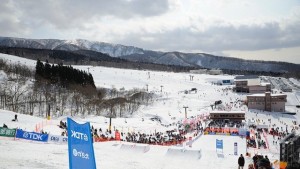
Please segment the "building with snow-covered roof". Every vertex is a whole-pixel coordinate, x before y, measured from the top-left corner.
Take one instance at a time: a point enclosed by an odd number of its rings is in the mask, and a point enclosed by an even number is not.
[[[235,84],[234,91],[238,92],[253,93],[264,93],[268,91],[271,91],[271,84],[269,83],[261,83],[259,77],[255,75],[249,75],[247,76],[236,76],[235,79]]]
[[[269,111],[281,112],[285,112],[285,104],[287,101],[287,95],[285,94],[271,94],[270,92],[267,92],[263,93],[248,95],[247,97],[247,101],[248,109],[255,109]]]
[[[218,75],[222,74],[222,70],[218,69],[209,69],[211,70],[205,69],[197,69],[195,70],[190,70],[190,73],[201,74],[207,74],[214,75]]]
[[[234,83],[234,79],[221,79],[217,80],[217,85],[233,85]]]
[[[249,89],[249,93],[265,93],[267,91],[271,91],[271,85],[270,83],[268,84],[266,83],[264,84],[248,86]]]
[[[243,75],[239,76],[236,76],[235,79],[238,80],[252,79],[256,79],[260,78],[256,75]]]
[[[208,70],[207,73],[211,75],[218,75],[222,74],[222,70],[218,69],[210,69],[212,70]]]
[[[190,70],[190,73],[199,74],[206,74],[207,73],[207,69],[197,69],[195,70]]]

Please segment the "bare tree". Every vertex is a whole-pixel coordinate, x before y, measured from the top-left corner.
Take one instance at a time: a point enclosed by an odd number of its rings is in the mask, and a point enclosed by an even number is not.
[[[8,93],[10,100],[10,107],[12,108],[11,110],[15,112],[18,112],[19,108],[21,104],[20,103],[20,99],[21,101],[23,96],[24,97],[26,92],[29,91],[30,87],[31,86],[25,85],[25,79],[21,78],[18,77],[18,74],[16,79],[11,77],[9,77],[9,79],[11,82],[10,87],[8,87]]]
[[[8,94],[8,85],[9,87],[8,81],[5,80],[5,82],[4,80],[1,84],[0,93],[0,108],[2,109],[6,109]]]

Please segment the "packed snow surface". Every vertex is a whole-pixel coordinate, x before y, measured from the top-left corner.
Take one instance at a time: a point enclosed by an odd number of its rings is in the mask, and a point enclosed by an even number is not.
[[[147,106],[143,106],[134,114],[125,118],[119,118],[111,120],[114,128],[124,132],[131,132],[154,133],[154,131],[162,131],[171,130],[176,128],[176,123],[184,121],[185,115],[185,109],[182,107],[187,107],[187,114],[188,118],[200,115],[207,116],[211,110],[211,104],[218,100],[222,100],[224,107],[230,110],[240,110],[246,112],[246,122],[251,121],[257,124],[272,125],[276,125],[276,127],[288,127],[289,132],[294,127],[292,121],[300,122],[299,111],[294,105],[300,105],[299,100],[299,91],[296,90],[288,94],[288,103],[290,103],[286,108],[287,111],[296,112],[296,115],[289,115],[276,112],[264,112],[256,110],[248,110],[246,106],[238,103],[235,106],[232,102],[246,99],[246,94],[240,94],[234,93],[229,89],[233,86],[218,86],[212,84],[220,80],[229,80],[234,78],[234,76],[226,75],[213,75],[165,72],[142,70],[135,70],[85,66],[74,66],[75,68],[83,70],[92,74],[97,87],[114,88],[118,90],[123,89],[128,90],[136,88],[147,90],[156,94],[158,97],[153,104]],[[190,168],[229,169],[238,167],[237,161],[240,154],[246,153],[267,155],[272,162],[279,159],[279,143],[273,143],[273,137],[268,135],[263,139],[269,143],[269,149],[264,149],[246,148],[246,139],[238,136],[204,135],[200,135],[194,142],[191,147],[185,144],[176,146],[166,146],[150,145],[150,150],[144,153],[137,150],[133,150],[123,149],[122,146],[135,144],[133,143],[112,141],[108,142],[94,143],[95,156],[97,168],[106,169],[175,169]],[[65,144],[56,144],[40,143],[18,139],[0,137],[0,168],[3,169],[37,169],[68,168],[68,146]],[[11,121],[16,113],[4,110],[0,110],[0,126],[4,123],[10,128],[21,128],[27,131],[34,131],[36,125],[46,120],[45,118],[26,115],[22,114],[18,114],[18,122]],[[73,117],[73,119],[79,122],[89,122],[96,128],[101,128],[105,131],[108,127],[108,119],[101,116],[89,116],[87,117]],[[62,130],[57,126],[60,120],[65,121],[67,117],[57,117],[53,115],[52,120],[43,126],[43,129],[51,134],[60,135]],[[4,58],[10,62],[21,64],[26,64],[34,69],[36,61],[21,58],[4,54],[0,54],[0,58]],[[222,152],[216,150],[216,139],[222,139],[224,143],[224,148]],[[234,155],[234,145],[235,141],[238,145],[238,156]],[[246,162],[245,167],[252,162],[251,157],[245,157]],[[156,116],[161,118],[161,123],[149,119]],[[185,155],[178,154],[176,149],[185,150]],[[0,71],[0,80],[5,79],[5,73]],[[197,88],[197,93],[191,92],[185,93],[193,88]],[[299,81],[292,79],[293,83],[299,84]],[[193,80],[190,79],[192,74]]]

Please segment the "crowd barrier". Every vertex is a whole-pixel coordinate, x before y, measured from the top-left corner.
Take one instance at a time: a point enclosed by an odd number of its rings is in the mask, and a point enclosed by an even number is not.
[[[265,130],[263,130],[263,136],[265,139],[266,144],[267,148],[268,149],[269,149],[269,145],[267,137]]]
[[[40,142],[48,143],[67,144],[68,140],[68,138],[64,136],[55,135],[38,133],[36,132],[31,132],[25,131],[21,129],[12,129],[0,127],[0,135],[1,137],[14,138]]]
[[[1,137],[10,138],[16,138],[21,139],[38,142],[44,143],[63,144],[67,144],[68,142],[68,138],[64,136],[55,135],[49,134],[45,134],[34,132],[30,132],[19,129],[14,129],[4,128],[0,127],[0,135]],[[187,150],[182,148],[178,149],[173,148],[169,148],[167,151],[167,155],[173,156],[177,156],[181,158],[196,159],[200,159],[201,157],[201,150]],[[122,150],[131,151],[137,153],[146,153],[151,150],[150,149],[150,145],[148,144],[121,144],[120,150],[121,149]],[[192,141],[199,138],[202,135],[198,135],[195,139],[189,141]]]
[[[25,131],[21,129],[12,129],[0,127],[0,137],[8,138],[21,139],[25,140],[41,142],[48,143],[63,144],[67,144],[68,142],[68,137],[66,136],[55,135],[49,134],[44,134],[37,132],[31,132]],[[138,145],[134,148],[137,150],[138,149],[142,149],[143,153],[149,151],[149,145],[155,145],[168,146],[181,145],[188,141],[188,145],[192,145],[193,142],[198,139],[201,135],[198,135],[198,136],[192,139],[187,139],[179,141],[178,140],[174,140],[161,143],[157,143],[147,144],[146,148],[143,146]],[[113,138],[110,138],[94,137],[94,142],[95,142],[117,141]]]
[[[0,137],[6,137],[22,139],[33,141],[43,142],[61,144],[67,144],[68,140],[68,137],[64,136],[48,134],[43,134],[36,132],[30,132],[19,129],[12,129],[0,127]],[[187,140],[183,140],[181,141],[171,141],[163,143],[147,144],[148,145],[153,145],[170,146],[180,144]],[[113,138],[110,138],[94,137],[94,142],[100,142],[113,141],[117,141]]]
[[[24,139],[33,141],[44,142],[48,142],[48,139],[49,135],[47,134],[43,134],[34,132],[30,132],[24,131],[20,129],[18,129],[17,128],[15,137],[20,139]]]
[[[49,134],[48,141],[48,143],[64,144],[67,144],[68,142],[68,137],[64,136],[53,135]]]
[[[201,133],[192,140],[195,141],[199,139],[203,134],[204,133]]]
[[[12,129],[0,127],[0,136],[5,137],[15,137],[16,131],[16,129]]]
[[[182,140],[178,141],[180,140],[175,140],[167,141],[159,143],[149,143],[149,145],[153,145],[166,146],[184,146],[182,144],[186,141],[188,140],[186,139],[184,140]]]
[[[231,136],[239,136],[239,134],[227,133],[211,132],[204,132],[204,135],[218,135]]]
[[[36,132],[30,132],[19,129],[12,129],[0,127],[0,136],[2,137],[6,137],[22,139],[33,141],[43,142],[50,143],[63,144],[67,144],[68,140],[68,137],[64,136],[48,134],[43,134]],[[155,145],[170,146],[178,144],[182,144],[185,140],[181,140],[183,141],[171,141],[164,143],[156,144],[152,144]],[[100,142],[113,141],[117,141],[113,138],[110,138],[94,137],[94,142]],[[138,146],[137,146],[136,149],[140,147]],[[147,149],[144,151],[148,151]],[[151,144],[146,144],[149,145]]]
[[[111,141],[115,141],[115,139],[111,138],[98,137],[94,137],[94,142],[102,142]]]
[[[203,133],[200,133],[199,135],[193,138],[191,137],[189,137],[188,141],[184,144],[188,145],[190,147],[192,147],[192,144],[201,137]]]
[[[247,136],[247,132],[250,132],[243,128],[206,128],[204,131],[204,135],[218,135],[235,136]]]

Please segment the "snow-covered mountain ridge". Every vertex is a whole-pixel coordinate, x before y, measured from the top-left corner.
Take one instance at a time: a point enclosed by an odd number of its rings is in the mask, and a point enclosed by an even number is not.
[[[35,49],[45,49],[56,50],[71,51],[88,50],[107,54],[111,56],[120,58],[135,62],[142,62],[146,63],[166,65],[185,66],[197,68],[218,69],[245,71],[268,72],[292,73],[297,74],[300,72],[300,64],[296,64],[283,62],[261,61],[247,60],[230,57],[215,56],[213,55],[202,53],[193,53],[171,52],[166,52],[146,50],[136,47],[117,44],[113,44],[102,42],[92,41],[81,39],[69,40],[47,39],[30,39],[6,37],[0,37],[0,47],[11,47]]]
[[[117,44],[103,43],[105,42],[90,41],[81,39],[69,40],[47,39],[30,39],[18,38],[4,37],[0,37],[0,46],[13,47],[29,48],[38,49],[64,50],[68,51],[83,50],[90,50],[107,54],[113,57],[118,57],[120,56],[134,54],[138,53],[139,54],[143,54],[143,49],[131,46],[125,46]]]

